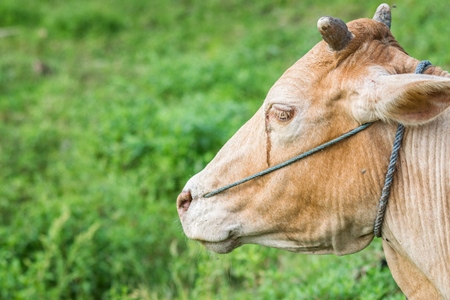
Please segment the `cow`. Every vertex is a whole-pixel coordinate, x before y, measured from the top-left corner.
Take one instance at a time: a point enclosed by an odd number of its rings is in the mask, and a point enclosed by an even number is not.
[[[261,107],[231,138],[204,169],[188,181],[177,199],[178,214],[187,237],[200,242],[207,248],[218,253],[227,253],[244,244],[258,244],[300,253],[345,255],[363,250],[374,238],[374,223],[379,213],[379,202],[385,182],[395,137],[400,125],[404,128],[391,185],[380,233],[386,259],[394,279],[408,299],[450,299],[450,109],[450,74],[438,66],[424,67],[423,74],[414,74],[420,61],[409,56],[390,32],[391,14],[389,5],[381,4],[372,19],[359,19],[346,23],[335,17],[321,17],[316,25],[323,39],[285,72],[269,91]],[[345,139],[274,171],[246,180],[235,186],[227,185],[272,167],[358,128],[362,124],[369,124],[364,129]]]

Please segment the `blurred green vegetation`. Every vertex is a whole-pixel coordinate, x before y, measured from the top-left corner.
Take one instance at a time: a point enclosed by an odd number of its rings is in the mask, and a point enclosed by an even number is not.
[[[317,18],[324,15],[334,15],[347,21],[361,17],[371,17],[379,3],[374,1],[339,0],[335,1],[221,1],[155,0],[151,1],[87,0],[1,0],[0,8],[0,299],[403,299],[387,268],[379,264],[383,257],[379,240],[360,253],[344,257],[299,255],[257,246],[244,246],[225,256],[209,253],[196,243],[186,240],[177,217],[174,200],[187,179],[201,169],[224,143],[259,107],[269,88],[282,72],[320,40],[316,27]],[[427,59],[448,69],[450,62],[448,54],[450,30],[444,1],[399,0],[393,14],[393,33],[409,53],[419,59]]]

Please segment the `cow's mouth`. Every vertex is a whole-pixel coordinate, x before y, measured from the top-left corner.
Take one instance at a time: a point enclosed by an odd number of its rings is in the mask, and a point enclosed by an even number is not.
[[[226,232],[226,236],[222,236],[222,238],[216,239],[206,239],[198,238],[200,239],[195,239],[208,249],[214,252],[222,254],[228,253],[232,251],[238,247],[242,245],[239,236],[239,227],[231,229]]]
[[[224,240],[216,242],[206,241],[202,240],[198,240],[199,242],[209,250],[221,254],[229,253],[230,252],[236,248],[242,245],[242,243],[240,243],[239,239],[235,237],[231,237]]]
[[[211,234],[210,230],[202,230],[200,234],[196,233],[192,234],[186,227],[183,223],[185,232],[189,238],[199,242],[209,250],[218,253],[222,254],[230,252],[243,244],[240,240],[241,232],[241,226],[230,226],[228,230],[215,232]]]

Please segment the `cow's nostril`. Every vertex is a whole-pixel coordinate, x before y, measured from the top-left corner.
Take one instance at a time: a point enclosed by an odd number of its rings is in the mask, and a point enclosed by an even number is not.
[[[192,196],[190,191],[188,190],[186,191],[182,191],[179,195],[177,199],[177,203],[178,211],[180,217],[188,210],[190,205],[192,201]]]

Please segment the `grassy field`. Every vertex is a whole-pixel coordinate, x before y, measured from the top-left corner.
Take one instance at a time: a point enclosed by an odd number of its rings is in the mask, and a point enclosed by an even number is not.
[[[317,19],[324,15],[334,15],[347,21],[360,17],[371,17],[380,2],[351,0],[321,1],[262,0],[258,1],[216,0],[195,1],[45,0],[1,0],[0,8],[0,299],[404,299],[384,264],[379,240],[360,253],[344,257],[326,256],[305,256],[257,246],[244,246],[226,255],[213,254],[185,238],[177,217],[175,199],[187,179],[201,169],[222,145],[260,106],[268,90],[281,73],[321,39],[316,27]],[[411,55],[449,69],[450,29],[445,1],[398,0],[393,15],[392,32]]]

